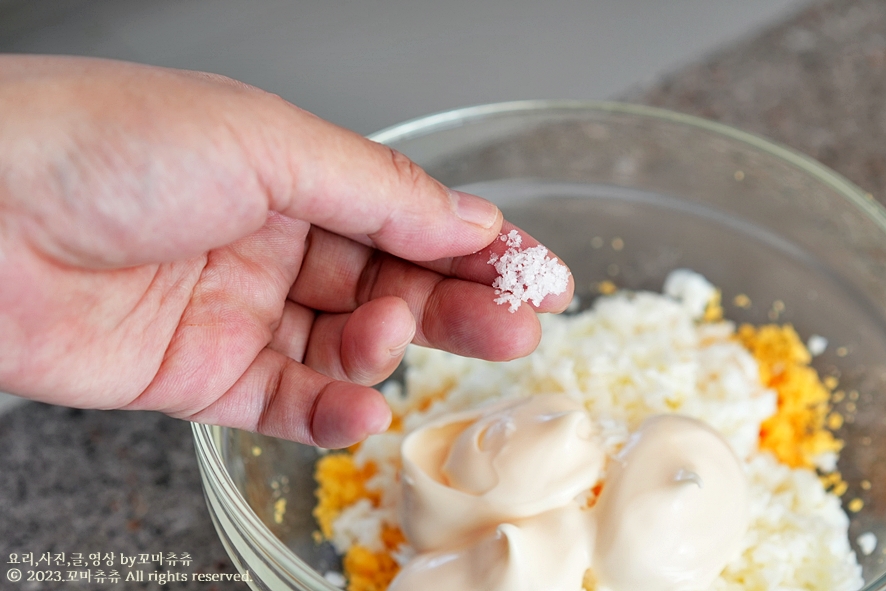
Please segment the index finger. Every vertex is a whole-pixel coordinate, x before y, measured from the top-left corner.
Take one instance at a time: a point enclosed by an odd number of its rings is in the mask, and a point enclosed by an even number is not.
[[[236,126],[236,135],[252,157],[250,161],[259,176],[259,183],[268,193],[270,209],[300,219],[411,261],[427,261],[470,254],[490,244],[498,234],[504,218],[496,205],[477,196],[449,189],[428,175],[419,165],[397,151],[319,118],[269,93],[218,75],[188,72],[188,76],[206,84],[226,87],[251,103],[237,113],[226,112],[228,124]],[[231,97],[225,97],[227,107]]]
[[[499,232],[503,217],[496,206],[481,198],[447,189],[401,153],[318,118],[267,92],[222,77],[101,59],[39,56],[0,56],[0,111],[13,109],[18,115],[7,122],[0,147],[15,173],[9,199],[21,211],[19,229],[38,250],[66,263],[93,268],[115,268],[190,258],[257,232],[272,211],[325,228],[409,260],[424,261],[469,254],[489,244]]]
[[[322,228],[411,261],[429,261],[473,253],[485,247],[497,237],[503,221],[502,213],[494,204],[477,196],[449,189],[431,177],[419,166],[401,153],[313,116],[281,100],[274,105],[282,114],[263,133],[273,133],[271,140],[263,143],[274,148],[269,157],[256,159],[259,173],[266,179],[263,184],[269,189],[270,208],[289,216],[306,220]]]

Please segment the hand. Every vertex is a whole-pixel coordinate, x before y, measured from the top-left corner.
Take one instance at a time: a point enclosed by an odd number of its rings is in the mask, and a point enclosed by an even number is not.
[[[370,387],[392,373],[409,342],[497,361],[525,355],[536,347],[541,332],[533,309],[526,304],[513,314],[493,303],[491,251],[505,248],[495,237],[511,228],[492,204],[473,196],[448,191],[402,155],[310,115],[275,96],[219,76],[84,58],[0,56],[0,389],[45,402],[85,408],[151,409],[190,420],[242,428],[327,447],[346,446],[387,427],[391,414],[381,395]],[[540,311],[562,311],[571,297],[572,285],[563,295],[546,297]]]

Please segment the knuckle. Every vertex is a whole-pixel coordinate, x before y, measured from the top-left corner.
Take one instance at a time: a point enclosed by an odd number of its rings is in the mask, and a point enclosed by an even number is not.
[[[391,148],[388,148],[393,168],[397,182],[411,190],[416,190],[426,181],[427,177],[426,173],[421,167],[406,156],[398,151]]]
[[[370,301],[378,296],[379,279],[383,271],[385,266],[390,260],[390,256],[379,250],[373,250],[366,262],[361,272],[355,288],[354,307],[356,308]]]

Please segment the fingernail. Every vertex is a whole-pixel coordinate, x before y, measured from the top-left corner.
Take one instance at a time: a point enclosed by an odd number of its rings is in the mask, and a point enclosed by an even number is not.
[[[388,430],[392,423],[393,418],[392,414],[389,409],[385,419],[382,421],[370,426],[369,428],[370,434],[376,434],[383,433]]]
[[[409,344],[410,343],[406,343],[401,346],[394,347],[389,349],[389,353],[392,358],[397,358],[401,357],[404,353]]]
[[[457,216],[464,221],[477,225],[485,229],[489,229],[498,221],[500,214],[499,209],[492,203],[482,198],[469,194],[457,191],[450,190],[450,195]]]
[[[392,358],[398,358],[402,356],[407,348],[414,338],[415,334],[415,328],[414,326],[408,339],[403,342],[399,345],[389,348],[389,353]]]

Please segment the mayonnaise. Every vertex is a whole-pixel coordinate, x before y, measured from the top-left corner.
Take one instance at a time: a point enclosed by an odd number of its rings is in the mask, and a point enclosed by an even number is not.
[[[748,490],[742,467],[729,446],[716,432],[698,420],[675,415],[658,415],[646,421],[608,468],[604,487],[595,508],[598,528],[593,564],[595,576],[602,587],[618,590],[641,589],[645,591],[702,591],[708,588],[734,555],[747,528]]]
[[[468,544],[478,536],[492,532],[501,524],[564,506],[598,482],[604,458],[589,417],[581,404],[564,395],[547,395],[502,401],[490,407],[447,415],[407,435],[402,446],[404,500],[403,505],[403,531],[417,552],[452,548]]]
[[[470,544],[456,549],[427,552],[419,555],[404,567],[389,587],[389,591],[421,590],[438,591],[539,591],[568,589],[578,591],[590,560],[589,552],[594,529],[592,512],[573,501],[564,507],[535,516],[501,524],[495,529],[479,537]]]
[[[608,468],[602,492],[593,508],[586,506],[590,489],[600,481],[605,454],[585,408],[564,394],[506,400],[486,408],[448,415],[423,426],[407,436],[402,447],[404,500],[402,522],[406,537],[418,553],[391,583],[390,591],[580,591],[586,570],[591,569],[600,591],[699,591],[707,588],[732,557],[747,526],[747,486],[739,462],[723,439],[699,421],[668,414],[648,419]]]

